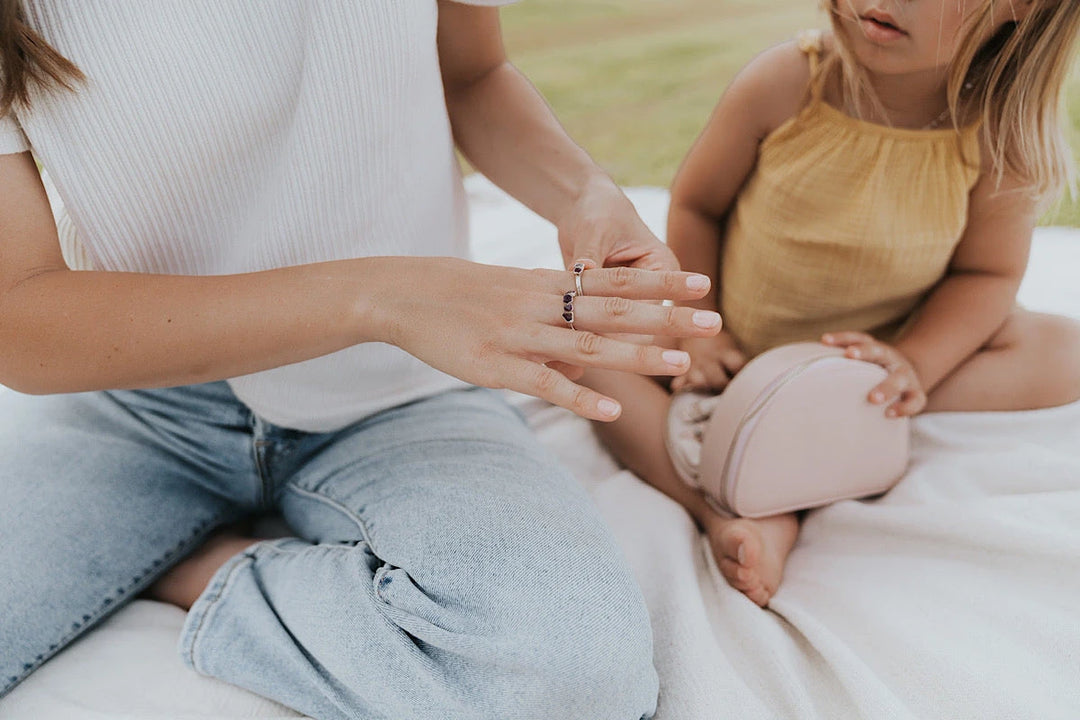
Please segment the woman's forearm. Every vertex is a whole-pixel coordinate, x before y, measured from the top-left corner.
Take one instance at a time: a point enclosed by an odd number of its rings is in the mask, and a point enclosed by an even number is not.
[[[313,264],[240,275],[199,277],[57,270],[34,275],[0,296],[0,383],[28,393],[76,392],[101,389],[171,386],[224,379],[313,358],[363,341],[380,340],[385,332],[377,317],[373,294],[379,277],[386,274],[387,258]]]
[[[911,361],[926,392],[930,392],[969,357],[988,342],[994,334],[1004,323],[1014,308],[1021,278],[1009,275],[969,272],[949,275],[928,297],[913,325],[896,344],[897,349]]]
[[[543,98],[527,78],[508,62],[504,62],[481,76],[461,85],[448,84],[446,89],[447,103],[457,145],[472,165],[498,185],[544,218],[558,225],[564,214],[592,183],[614,184],[566,133]]]

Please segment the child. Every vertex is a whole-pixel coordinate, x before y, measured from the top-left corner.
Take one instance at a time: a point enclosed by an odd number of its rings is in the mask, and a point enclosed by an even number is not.
[[[711,295],[692,306],[722,311],[726,329],[717,336],[680,342],[691,357],[691,370],[671,383],[671,391],[706,388],[720,391],[749,358],[780,344],[817,339],[887,369],[890,375],[868,397],[892,418],[925,411],[1034,410],[1080,399],[1080,326],[1064,318],[1029,313],[1016,307],[1016,293],[1026,266],[1033,227],[1040,211],[1072,177],[1058,118],[1059,97],[1080,24],[1080,3],[1073,0],[826,0],[832,32],[805,36],[757,56],[732,82],[674,181],[667,237],[685,269],[714,277]],[[676,476],[664,449],[662,431],[670,395],[648,378],[592,374],[590,384],[623,400],[623,418],[599,432],[626,466],[686,506],[707,534],[720,570],[731,584],[763,607],[775,593],[799,527],[795,513],[757,520],[721,517]]]

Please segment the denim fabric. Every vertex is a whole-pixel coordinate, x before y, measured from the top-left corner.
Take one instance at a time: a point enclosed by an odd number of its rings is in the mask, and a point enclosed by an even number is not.
[[[659,685],[651,660],[651,631],[641,593],[587,494],[536,442],[520,417],[489,390],[454,391],[381,413],[335,433],[311,434],[267,424],[242,405],[223,382],[180,388],[35,397],[0,392],[0,696],[85,630],[142,590],[222,523],[274,509],[282,513],[298,537],[257,543],[222,566],[189,614],[180,639],[181,656],[190,667],[283,703],[320,720],[539,719],[635,720],[653,715]]]

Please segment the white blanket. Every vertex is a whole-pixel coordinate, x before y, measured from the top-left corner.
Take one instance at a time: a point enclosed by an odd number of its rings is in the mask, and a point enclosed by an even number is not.
[[[514,396],[546,443],[579,473],[614,529],[644,589],[653,619],[656,663],[663,684],[658,720],[753,718],[889,719],[893,718],[1080,719],[1080,404],[1043,412],[924,416],[914,423],[914,460],[909,474],[895,490],[876,502],[843,502],[809,515],[781,588],[767,612],[759,609],[724,583],[687,515],[673,502],[616,466],[596,442],[586,422],[535,400]],[[105,720],[285,718],[296,714],[241,690],[185,671],[174,651],[183,612],[154,602],[136,601],[42,668],[0,703],[2,720]],[[556,267],[560,262],[552,229],[482,180],[470,179],[476,256],[485,262]],[[1070,283],[1080,265],[1080,231],[1041,229],[1021,299],[1028,308],[1080,315],[1080,288]],[[653,230],[662,231],[667,198],[662,190],[642,189],[629,192]]]

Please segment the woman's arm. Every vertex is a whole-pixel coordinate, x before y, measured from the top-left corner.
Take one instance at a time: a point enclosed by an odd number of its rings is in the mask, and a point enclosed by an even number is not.
[[[359,292],[356,282],[363,263],[329,263],[235,276],[195,277],[69,271],[62,257],[52,214],[35,165],[29,153],[0,157],[0,382],[30,393],[71,392],[107,388],[171,386],[236,376],[314,357],[382,336],[370,294]]]
[[[682,373],[686,365],[664,357],[662,348],[639,346],[598,336],[603,332],[639,332],[676,335],[709,335],[716,330],[695,326],[689,308],[663,308],[641,300],[697,298],[703,292],[690,287],[687,273],[617,269],[589,271],[592,296],[577,301],[578,332],[571,331],[562,320],[562,295],[570,281],[567,272],[524,270],[481,265],[451,258],[377,257],[313,264],[239,275],[198,277],[69,270],[64,262],[44,189],[30,154],[0,155],[0,383],[28,393],[74,392],[114,388],[158,387],[218,380],[317,357],[365,341],[393,343],[429,364],[473,384],[513,389],[538,396],[593,419],[613,419],[619,407],[544,365],[548,361],[658,374]]]
[[[1037,218],[1037,204],[1015,179],[1006,177],[999,188],[988,159],[984,158],[982,176],[971,192],[967,226],[950,262],[948,273],[927,298],[917,319],[895,346],[911,363],[924,391],[928,394],[965,360],[982,347],[1004,323],[1015,306],[1016,296],[1027,265],[1033,231]]]
[[[670,251],[652,235],[618,187],[566,133],[534,86],[508,61],[503,46],[497,9],[468,6],[448,0],[440,0],[438,42],[447,106],[457,146],[474,167],[535,212],[556,225],[566,267],[583,258],[598,266],[626,265],[647,269],[678,269]]]

